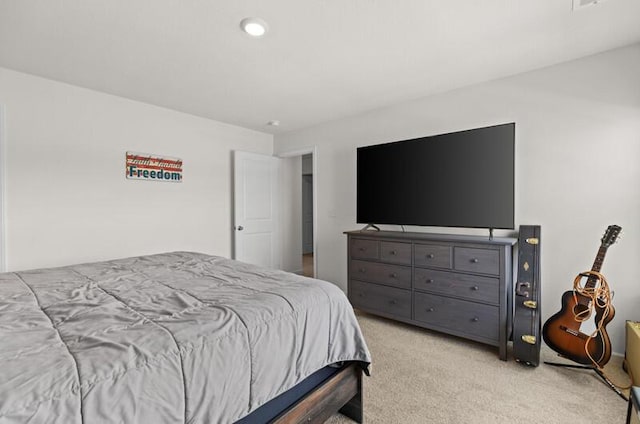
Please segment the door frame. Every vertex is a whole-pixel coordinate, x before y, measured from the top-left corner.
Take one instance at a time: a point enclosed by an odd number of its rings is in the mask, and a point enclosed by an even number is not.
[[[5,187],[6,165],[7,164],[6,157],[6,151],[5,147],[6,131],[5,108],[1,103],[0,106],[0,272],[6,271],[6,246],[5,235],[6,237],[5,224],[6,221],[5,216],[6,207],[5,209],[6,193]]]
[[[286,150],[276,153],[275,156],[279,158],[289,158],[301,156],[308,154],[312,154],[312,162],[313,182],[312,191],[313,213],[313,221],[312,225],[313,239],[313,262],[314,278],[318,278],[318,267],[317,230],[318,226],[317,221],[318,217],[317,212],[317,183],[318,179],[317,174],[318,170],[317,163],[317,146],[308,147],[292,150]]]

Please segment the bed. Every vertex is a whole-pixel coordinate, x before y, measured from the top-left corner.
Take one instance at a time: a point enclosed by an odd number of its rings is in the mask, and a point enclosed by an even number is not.
[[[361,421],[361,376],[370,363],[370,356],[352,309],[342,291],[333,284],[218,257],[190,252],[176,252],[56,268],[0,274],[0,423],[261,423],[260,411],[269,410],[270,422],[321,422],[340,408]],[[277,401],[293,393],[293,397],[278,406]]]

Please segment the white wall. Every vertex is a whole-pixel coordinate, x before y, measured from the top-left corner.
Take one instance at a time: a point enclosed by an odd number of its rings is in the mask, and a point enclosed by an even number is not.
[[[508,122],[516,122],[516,224],[542,224],[542,244],[543,320],[559,310],[561,293],[570,289],[575,274],[591,268],[604,231],[609,224],[621,224],[626,236],[620,243],[610,248],[602,270],[615,292],[616,319],[607,327],[616,352],[624,351],[624,321],[628,319],[640,320],[640,288],[637,275],[637,263],[640,255],[640,44],[521,75],[417,100],[304,130],[275,136],[275,151],[292,150],[299,146],[317,145],[318,234],[317,238],[319,278],[332,281],[346,290],[346,238],[341,232],[357,228],[355,220],[355,151],[358,146],[418,137]],[[464,230],[473,234],[487,234],[486,230]],[[449,229],[423,229],[431,231],[453,231]]]
[[[302,266],[302,163],[301,156],[280,158],[280,203],[281,217],[280,222],[282,254],[282,269],[291,272],[302,272]]]
[[[0,104],[4,104],[6,119],[6,166],[7,270],[15,270],[51,266],[176,250],[193,250],[229,257],[231,250],[231,151],[236,149],[272,155],[273,139],[271,135],[229,125],[0,68]],[[125,151],[134,151],[183,158],[183,183],[175,183],[125,180]]]

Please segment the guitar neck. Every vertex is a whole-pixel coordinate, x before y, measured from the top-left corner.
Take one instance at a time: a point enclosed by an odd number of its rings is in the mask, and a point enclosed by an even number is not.
[[[599,249],[593,264],[591,271],[598,272],[601,270],[604,260],[606,254],[607,248],[606,246],[601,246]],[[585,284],[585,288],[590,289],[595,288],[598,282],[598,278],[590,276]]]

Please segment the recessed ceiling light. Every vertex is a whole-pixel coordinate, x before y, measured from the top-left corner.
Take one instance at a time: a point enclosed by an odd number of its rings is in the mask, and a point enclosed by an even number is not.
[[[240,22],[240,26],[243,31],[250,35],[254,37],[262,37],[266,33],[268,29],[268,25],[264,20],[257,18],[245,18]]]
[[[573,11],[577,10],[585,8],[585,7],[597,5],[603,2],[605,0],[573,0]]]

